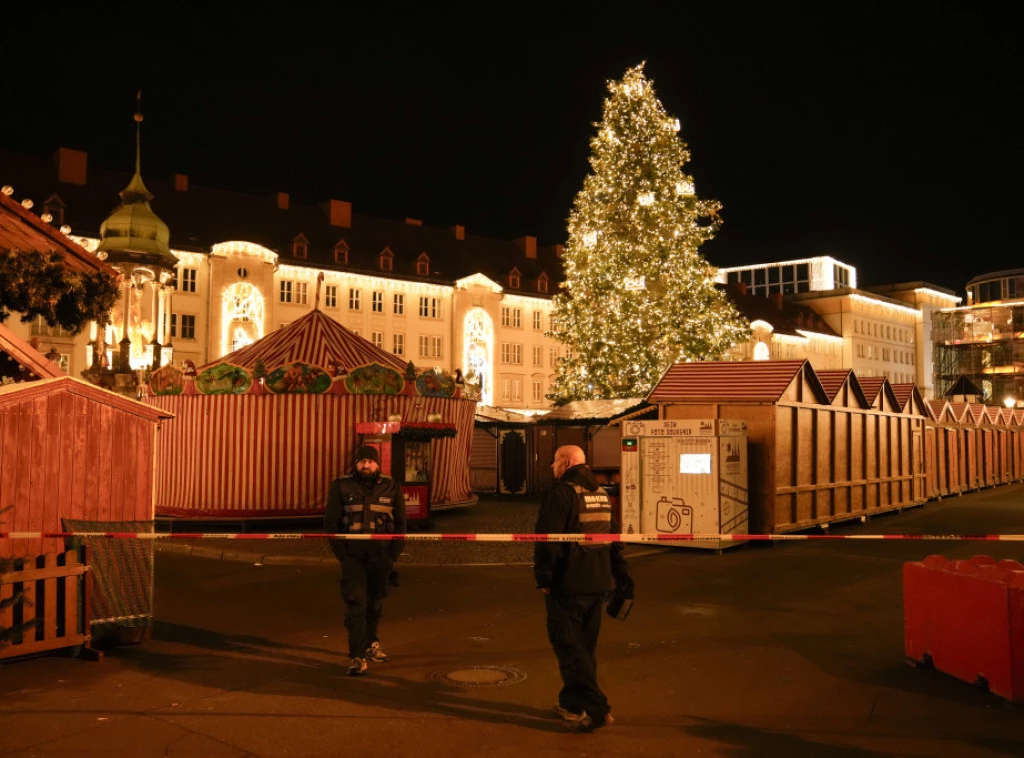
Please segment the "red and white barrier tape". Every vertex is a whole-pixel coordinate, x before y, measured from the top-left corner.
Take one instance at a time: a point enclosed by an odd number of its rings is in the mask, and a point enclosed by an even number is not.
[[[251,540],[283,539],[288,540],[385,540],[402,539],[410,541],[443,542],[594,542],[661,543],[705,541],[731,542],[758,541],[848,540],[979,541],[1024,541],[1024,534],[858,534],[848,535],[826,534],[528,534],[445,534],[427,533],[389,534],[256,533],[188,533],[84,532],[0,532],[0,540],[87,538],[170,540],[220,539]]]

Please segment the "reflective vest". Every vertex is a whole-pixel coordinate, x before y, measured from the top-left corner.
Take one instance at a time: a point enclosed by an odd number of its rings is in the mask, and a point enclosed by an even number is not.
[[[344,479],[341,491],[343,506],[341,522],[348,532],[369,533],[394,533],[394,519],[393,514],[394,502],[393,494],[397,491],[397,487],[380,486],[394,481],[382,476],[373,492],[364,496],[353,488],[344,486]]]
[[[572,533],[587,534],[607,534],[611,532],[612,506],[605,490],[599,486],[595,491],[590,491],[578,484],[571,485],[576,493],[577,511],[577,525]],[[578,542],[579,547],[586,549],[594,549],[609,548],[608,543],[596,542]]]

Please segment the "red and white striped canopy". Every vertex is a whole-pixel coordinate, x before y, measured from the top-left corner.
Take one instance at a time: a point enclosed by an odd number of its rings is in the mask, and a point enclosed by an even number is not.
[[[224,362],[252,370],[257,360],[261,360],[267,371],[282,365],[298,362],[325,368],[333,361],[348,371],[373,362],[403,372],[406,365],[402,359],[378,348],[372,343],[354,333],[319,310],[313,310],[287,326],[271,333],[257,341],[208,364],[212,366]]]

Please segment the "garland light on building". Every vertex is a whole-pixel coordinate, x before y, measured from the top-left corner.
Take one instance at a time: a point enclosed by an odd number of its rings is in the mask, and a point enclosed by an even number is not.
[[[627,71],[622,81],[609,82],[610,96],[605,100],[603,120],[591,142],[591,173],[585,179],[569,218],[569,238],[564,255],[566,281],[554,301],[552,336],[569,346],[569,355],[561,361],[551,399],[560,404],[577,399],[645,396],[669,366],[678,361],[719,359],[735,343],[748,337],[749,329],[725,294],[715,287],[716,271],[698,252],[699,245],[712,238],[720,223],[718,202],[698,198],[692,179],[682,170],[690,155],[679,134],[679,120],[667,115],[641,65]]]

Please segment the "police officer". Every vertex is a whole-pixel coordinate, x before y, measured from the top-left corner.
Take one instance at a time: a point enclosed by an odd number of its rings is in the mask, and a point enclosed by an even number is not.
[[[609,704],[597,681],[596,651],[605,597],[613,588],[627,597],[633,596],[633,583],[629,567],[623,556],[621,542],[564,543],[539,543],[535,544],[534,565],[536,584],[544,593],[548,635],[558,661],[563,684],[554,711],[574,728],[589,730],[613,723]],[[552,468],[557,481],[540,508],[535,530],[539,534],[620,533],[606,492],[598,485],[581,448],[569,445],[558,448]]]
[[[384,600],[389,590],[389,578],[393,581],[393,568],[404,547],[404,539],[386,540],[331,540],[331,546],[342,567],[341,593],[346,606],[345,623],[351,660],[347,673],[352,676],[365,674],[368,668],[367,661],[386,662],[388,657],[381,648],[377,632]],[[325,534],[404,534],[406,530],[406,514],[401,488],[391,477],[381,474],[379,450],[370,445],[363,445],[356,452],[355,470],[352,474],[333,481],[330,487],[325,512]]]

